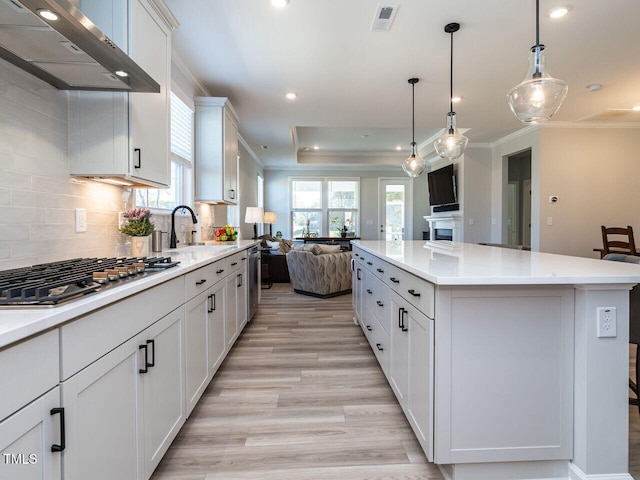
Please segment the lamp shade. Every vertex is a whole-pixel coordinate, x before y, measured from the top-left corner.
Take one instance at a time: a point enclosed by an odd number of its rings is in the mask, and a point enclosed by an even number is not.
[[[263,223],[264,211],[263,207],[247,207],[245,217],[245,223]]]
[[[277,221],[277,216],[275,212],[264,212],[264,223],[270,223],[268,224],[276,223]]]

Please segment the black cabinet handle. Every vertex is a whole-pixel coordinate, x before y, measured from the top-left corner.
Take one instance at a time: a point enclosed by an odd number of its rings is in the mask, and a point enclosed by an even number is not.
[[[216,271],[216,274],[220,274],[224,272],[224,269],[220,269]]]
[[[368,331],[372,331],[372,330],[371,326],[367,325],[366,327]]]
[[[384,350],[380,343],[377,343],[376,346],[379,351],[383,351]]]
[[[147,345],[151,345],[152,349],[151,358],[151,362],[147,364],[147,367],[154,367],[155,365],[155,340],[151,339],[152,340],[147,340],[146,343]]]
[[[137,165],[134,165],[134,168],[139,169],[137,168],[141,168],[141,149],[139,148],[134,148],[134,153],[138,154],[137,155]]]
[[[405,310],[404,308],[400,307],[398,312],[398,328],[402,329],[403,327],[403,321],[402,317],[403,313]]]
[[[209,300],[209,306],[208,313],[211,313],[216,310],[216,302],[215,293],[213,294],[211,294],[208,296]]]
[[[418,292],[414,292],[416,291],[414,289],[410,289],[409,288],[408,293],[415,297],[419,297],[422,295]]]
[[[234,189],[230,189],[230,197],[231,199],[235,199],[235,191]]]
[[[405,313],[409,314],[408,313],[408,311],[404,309],[401,310],[403,310],[401,314],[401,328],[403,332],[407,332],[408,330],[408,328],[406,327],[404,319],[405,319]]]
[[[144,374],[148,372],[147,366],[148,368],[148,349],[146,344],[143,345],[139,345],[139,350],[145,349],[143,350],[145,351],[144,358],[144,368],[139,368],[139,373]]]
[[[233,262],[232,261],[231,266],[235,266],[239,263],[236,262]]]
[[[350,261],[351,269],[353,271],[355,271],[355,259],[352,258]]]
[[[239,288],[243,285],[242,280],[242,274],[238,274],[240,275],[237,275],[237,280],[238,278],[239,283],[237,283],[237,288]]]
[[[195,282],[196,285],[201,285],[205,283],[206,283],[207,280],[206,279],[202,279],[200,280]]]
[[[355,256],[358,257],[359,257],[359,254],[358,253],[354,253]]]
[[[374,293],[369,289],[368,289],[365,291],[369,294],[370,294]]]
[[[377,305],[381,307],[384,307],[384,304],[380,301],[378,301],[380,300],[376,301]]]
[[[360,274],[361,270],[358,268],[356,273],[358,274],[356,276],[357,280],[361,280],[361,278]]]
[[[394,283],[399,283],[400,281],[394,277],[390,277],[390,281]]]
[[[368,266],[369,264],[370,266],[373,265],[372,262],[366,262]]]
[[[246,260],[246,257],[242,257],[241,260],[244,261]]]
[[[384,273],[384,270],[380,268],[379,269],[378,267],[376,271],[380,273]]]
[[[52,452],[61,452],[65,450],[66,446],[65,421],[64,408],[60,407],[50,409],[50,415],[60,414],[60,444],[52,444],[51,449]]]

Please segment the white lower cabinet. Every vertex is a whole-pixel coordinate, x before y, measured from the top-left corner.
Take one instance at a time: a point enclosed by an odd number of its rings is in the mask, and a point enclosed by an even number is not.
[[[60,408],[60,387],[55,388],[20,410],[0,423],[0,479],[21,480],[61,480],[61,456],[65,441],[62,426],[64,422],[63,412]]]
[[[75,375],[62,383],[62,395],[67,424],[67,446],[64,457],[65,480],[147,479],[151,474],[184,422],[185,417],[182,337],[183,308],[179,308]]]
[[[225,281],[220,281],[215,284],[186,303],[185,328],[186,399],[187,403],[187,416],[191,413],[224,358],[227,351],[225,336]]]
[[[247,306],[248,298],[248,293],[246,281],[247,276],[244,268],[229,275],[226,282],[225,309],[225,334],[227,347],[231,348],[235,342],[239,334],[246,324],[248,320],[248,310]]]

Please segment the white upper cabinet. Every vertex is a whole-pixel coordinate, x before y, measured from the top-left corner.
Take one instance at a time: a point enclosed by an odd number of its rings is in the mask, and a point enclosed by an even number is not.
[[[81,0],[79,8],[160,85],[160,93],[134,93],[74,91],[69,93],[69,143],[72,175],[121,179],[137,185],[163,187],[170,185],[170,95],[171,73],[171,30],[176,24],[170,12],[162,0]]]
[[[202,202],[222,202],[228,204],[238,204],[238,118],[228,99],[223,97],[195,97],[195,200]]]

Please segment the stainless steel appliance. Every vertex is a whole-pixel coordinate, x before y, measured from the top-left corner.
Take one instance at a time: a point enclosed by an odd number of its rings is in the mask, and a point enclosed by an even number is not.
[[[121,285],[176,266],[179,262],[171,260],[171,257],[144,257],[140,258],[79,258],[15,269],[0,272],[0,306],[53,306],[113,287]]]
[[[248,266],[249,270],[248,275],[249,283],[248,287],[249,293],[249,320],[251,320],[257,311],[259,302],[260,285],[259,278],[259,274],[261,266],[261,262],[260,251],[256,245],[248,250],[249,258],[249,264]]]

